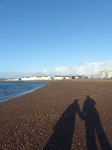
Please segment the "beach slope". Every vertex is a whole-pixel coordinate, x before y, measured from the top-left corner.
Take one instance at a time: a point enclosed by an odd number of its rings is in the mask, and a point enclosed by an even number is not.
[[[80,150],[92,149],[97,148],[98,150],[103,149],[108,150],[112,148],[112,86],[112,81],[96,80],[77,80],[73,81],[52,81],[47,84],[43,87],[33,92],[10,100],[5,102],[0,103],[0,150],[9,149],[13,149],[42,150],[56,149],[71,150],[75,149]]]

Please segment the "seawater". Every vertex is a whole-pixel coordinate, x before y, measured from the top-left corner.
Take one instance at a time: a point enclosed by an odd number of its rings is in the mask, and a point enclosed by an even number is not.
[[[2,102],[10,99],[16,97],[23,95],[27,93],[29,93],[35,91],[37,89],[42,87],[46,84],[48,83],[46,82],[0,82],[0,102]]]

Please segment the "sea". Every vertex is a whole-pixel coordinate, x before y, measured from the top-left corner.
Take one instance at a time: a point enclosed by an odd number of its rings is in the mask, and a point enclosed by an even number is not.
[[[28,93],[35,91],[35,90],[40,88],[47,84],[47,82],[32,82],[34,81],[30,82],[24,82],[18,81],[20,82],[0,82],[0,102],[6,101],[12,99],[10,98],[14,98],[25,94]]]

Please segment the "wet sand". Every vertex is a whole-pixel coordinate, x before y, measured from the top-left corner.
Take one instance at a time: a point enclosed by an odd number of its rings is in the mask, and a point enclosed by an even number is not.
[[[52,81],[43,87],[31,93],[10,100],[5,102],[0,103],[0,150],[21,150],[43,150],[51,149],[72,150],[82,150],[91,149],[97,148],[98,150],[103,149],[107,150],[112,149],[112,80],[76,80],[74,81]]]

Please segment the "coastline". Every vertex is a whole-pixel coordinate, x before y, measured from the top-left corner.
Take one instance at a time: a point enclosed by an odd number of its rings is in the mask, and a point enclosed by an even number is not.
[[[9,83],[10,87],[11,89],[11,86],[16,85],[15,86],[16,87],[12,90],[15,90],[15,92],[17,94],[12,94],[12,93],[9,89],[9,96],[7,92],[7,97],[5,94],[3,98],[2,96],[2,100],[0,96],[0,103],[10,100],[14,98],[20,97],[21,96],[32,92],[40,88],[41,88],[46,84],[48,83],[46,82],[39,82],[37,83],[42,83],[40,84],[44,83],[44,85],[37,85],[36,87],[30,86],[31,89],[26,88],[28,86],[27,84],[25,88],[25,85],[26,84],[22,84],[22,86],[18,84],[17,83],[36,83],[38,82],[28,81],[30,82],[26,81],[28,82],[25,82],[21,81],[23,82],[17,81],[10,81],[12,82],[8,81],[9,82],[1,82],[3,83]],[[17,92],[16,91],[17,90],[19,89],[16,89],[18,86],[20,89],[23,88],[23,90],[21,90]],[[4,88],[4,84],[3,84],[2,88]],[[14,84],[12,84],[10,85],[11,82],[12,83],[14,83]],[[4,91],[0,91],[3,92],[4,94]],[[15,83],[17,84],[15,85]],[[23,87],[24,85],[24,88]],[[5,88],[6,90],[6,87]]]
[[[76,80],[74,81],[48,81],[48,84],[44,85],[43,87],[36,90],[30,93],[12,99],[4,102],[0,103],[0,111],[1,109],[0,118],[0,149],[24,149],[22,148],[29,149],[35,149],[39,150],[45,148],[49,140],[53,135],[54,131],[53,129],[61,118],[64,122],[62,114],[73,104],[74,100],[78,99],[78,103],[82,111],[84,102],[86,98],[86,95],[90,95],[91,98],[95,100],[96,104],[95,106],[99,114],[101,123],[109,143],[112,147],[112,137],[111,139],[112,131],[112,115],[111,117],[112,111],[111,107],[112,105],[112,96],[111,92],[112,86],[112,81],[96,80]],[[71,149],[82,149],[87,150],[86,143],[86,136],[85,125],[84,121],[81,121],[80,117],[76,114],[73,137],[72,141]],[[96,143],[99,150],[100,146],[98,139],[96,139]]]

